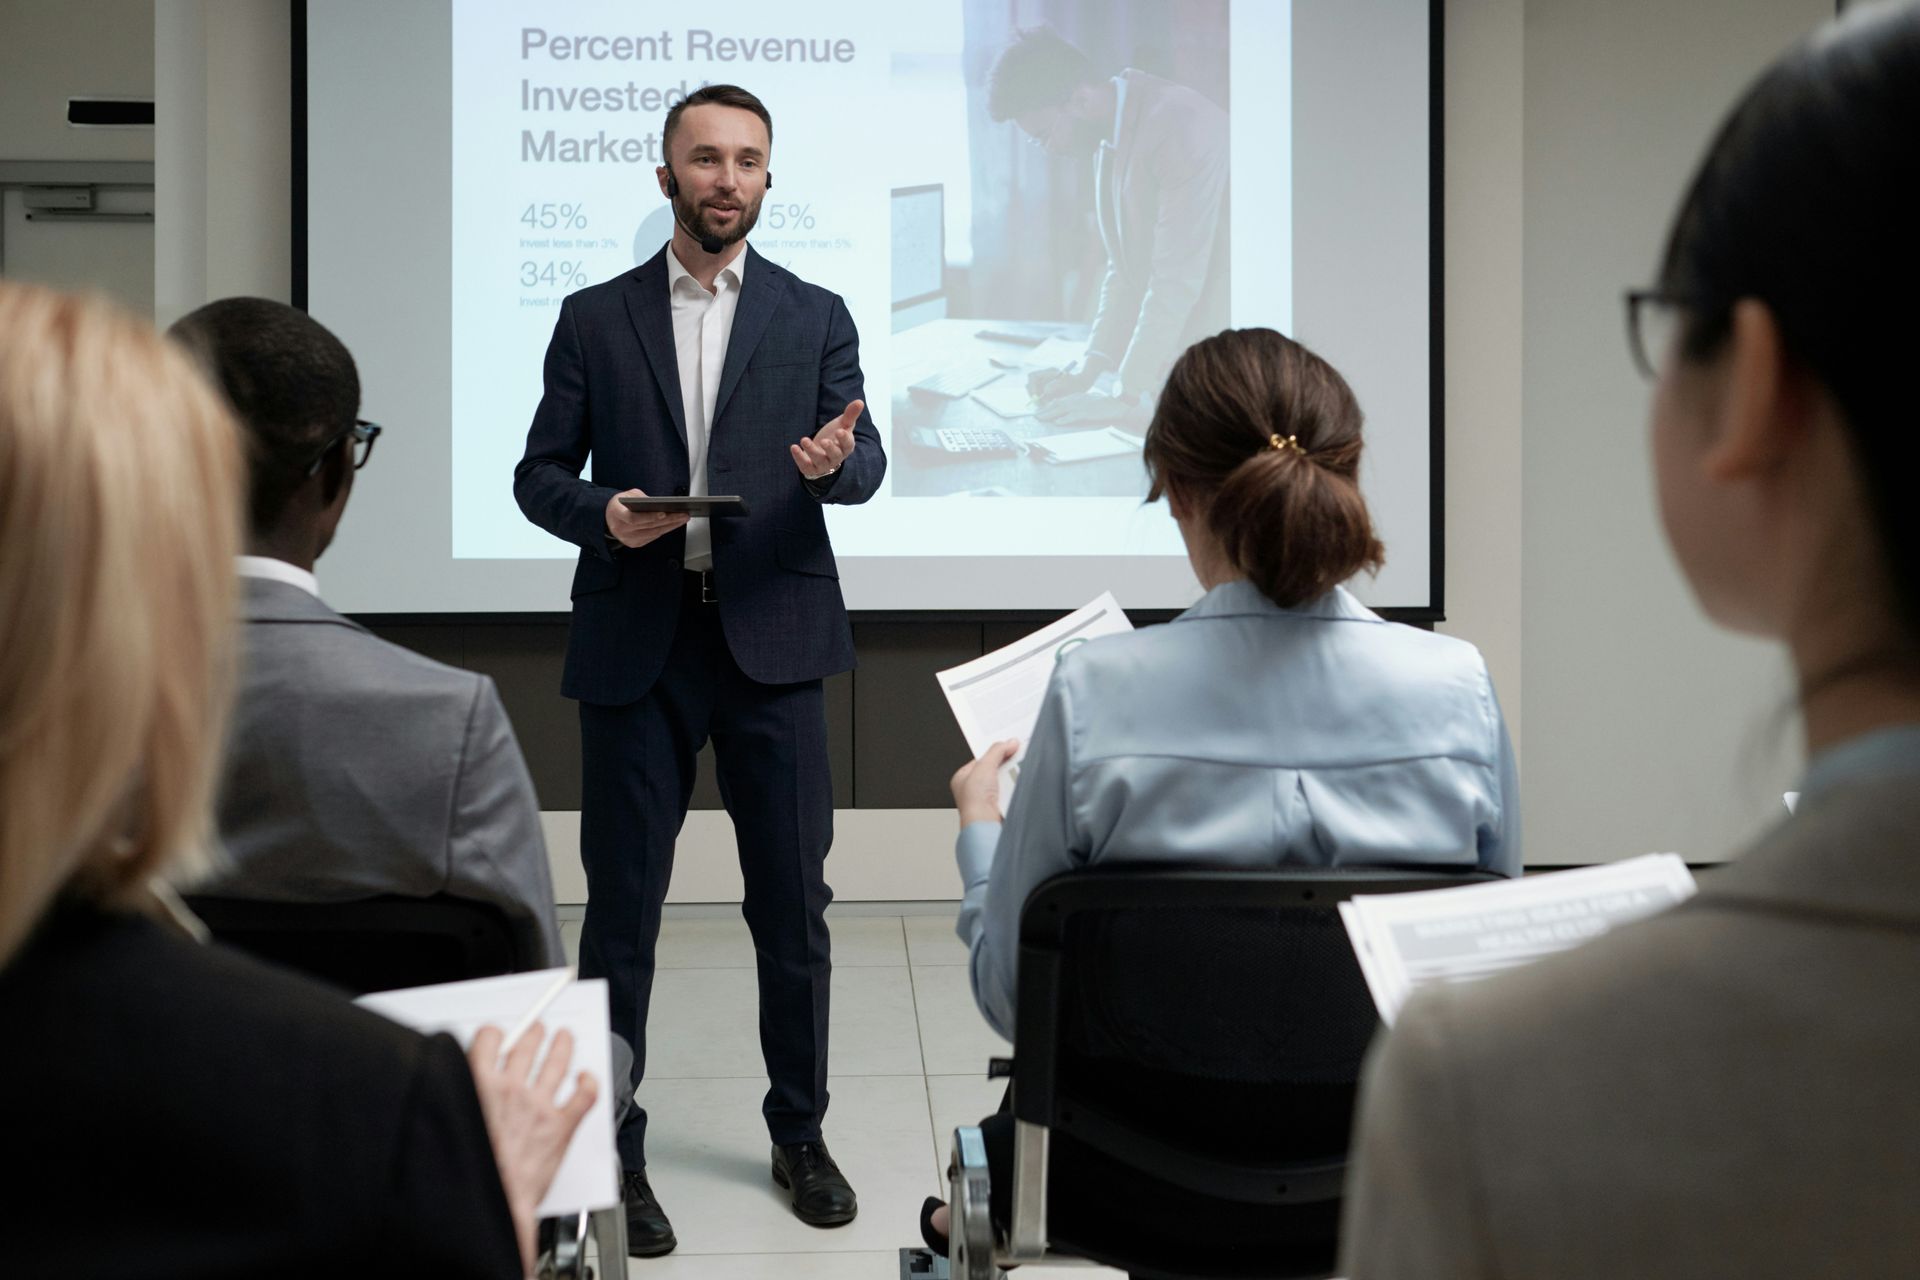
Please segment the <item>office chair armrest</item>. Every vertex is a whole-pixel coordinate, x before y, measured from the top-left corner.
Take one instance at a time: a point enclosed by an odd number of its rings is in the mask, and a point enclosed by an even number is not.
[[[951,1280],[993,1280],[996,1274],[994,1233],[990,1213],[990,1176],[982,1132],[977,1126],[965,1126],[954,1130],[949,1167],[949,1271]]]
[[[585,1255],[585,1241],[588,1233],[590,1215],[583,1211],[543,1219],[538,1223],[537,1252],[533,1274],[536,1280],[583,1280],[586,1274]]]

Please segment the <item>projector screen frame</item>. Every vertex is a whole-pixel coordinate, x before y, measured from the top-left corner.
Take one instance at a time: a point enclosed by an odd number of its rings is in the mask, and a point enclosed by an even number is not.
[[[1444,0],[1427,0],[1428,21],[1429,453],[1429,585],[1426,605],[1375,607],[1375,612],[1390,620],[1428,627],[1445,620],[1445,543],[1444,120]],[[290,14],[291,306],[308,309],[309,285],[307,0],[288,0]],[[351,614],[358,622],[386,626],[555,624],[570,617],[565,611],[430,611],[416,612],[382,611]],[[848,611],[854,622],[1044,623],[1070,610],[1066,609],[864,609]],[[1175,608],[1127,609],[1128,616],[1137,624],[1167,621],[1183,611]]]

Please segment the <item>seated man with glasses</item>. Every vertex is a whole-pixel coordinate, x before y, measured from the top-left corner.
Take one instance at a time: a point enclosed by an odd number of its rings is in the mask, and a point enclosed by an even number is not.
[[[434,662],[374,636],[321,601],[313,569],[342,519],[357,470],[368,462],[381,427],[357,418],[361,390],[353,358],[333,334],[299,310],[263,299],[235,298],[210,303],[178,322],[170,333],[196,354],[235,410],[250,447],[249,544],[237,567],[244,580],[245,654],[220,796],[219,821],[231,868],[197,892],[255,900],[318,902],[443,894],[497,905],[513,923],[522,955],[554,966],[564,963],[537,804],[528,771],[492,680]]]

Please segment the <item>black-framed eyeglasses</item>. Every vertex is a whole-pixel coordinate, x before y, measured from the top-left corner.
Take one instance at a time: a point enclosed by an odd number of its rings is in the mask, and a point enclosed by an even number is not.
[[[1660,289],[1632,289],[1624,294],[1629,349],[1637,369],[1649,382],[1658,380],[1660,366],[1670,351],[1677,332],[1681,303]]]
[[[356,420],[352,425],[331,437],[316,453],[309,464],[305,467],[304,474],[310,477],[316,473],[329,453],[344,441],[351,439],[353,452],[353,466],[356,470],[365,466],[371,454],[373,446],[383,429],[379,424],[364,420]]]

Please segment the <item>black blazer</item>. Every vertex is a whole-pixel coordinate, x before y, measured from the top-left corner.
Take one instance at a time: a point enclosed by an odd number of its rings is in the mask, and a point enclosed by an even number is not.
[[[0,1270],[19,1276],[197,1277],[416,1275],[519,1277],[518,1247],[471,1076],[459,1047],[448,1037],[425,1038],[353,1006],[324,987],[185,938],[154,921],[72,905],[55,909],[0,975],[0,1221],[7,1225]]]
[[[856,448],[828,483],[808,485],[787,450],[865,396],[853,320],[839,296],[803,281],[749,249],[709,434],[708,491],[743,495],[751,515],[713,520],[713,558],[723,632],[736,663],[754,681],[778,684],[822,678],[854,666],[852,640],[821,503],[863,503],[878,490],[887,462],[869,412],[856,423]],[[683,530],[633,551],[607,538],[604,509],[613,494],[636,486],[655,496],[687,494],[689,467],[664,250],[638,269],[565,298],[545,360],[544,389],[515,478],[515,498],[530,521],[582,548],[572,584],[573,616],[561,691],[568,697],[609,706],[644,697],[664,663],[679,615]],[[579,478],[591,456],[591,481]]]

